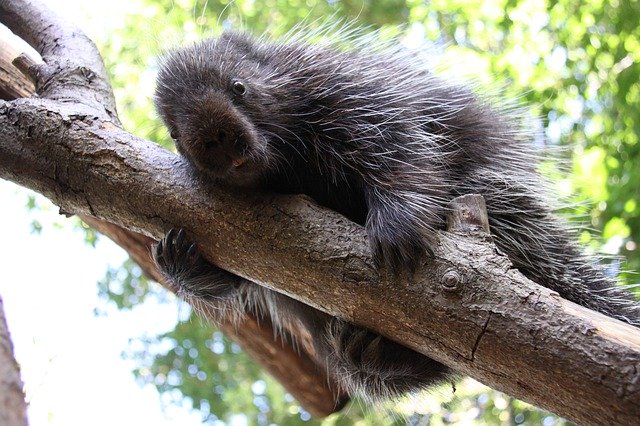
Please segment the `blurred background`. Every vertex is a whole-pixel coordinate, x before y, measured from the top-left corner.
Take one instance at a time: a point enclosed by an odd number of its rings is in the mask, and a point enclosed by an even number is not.
[[[377,1],[359,0],[239,0],[235,1],[199,0],[49,0],[50,6],[80,26],[96,42],[109,71],[121,118],[128,131],[171,148],[171,141],[151,105],[158,54],[168,47],[188,43],[230,27],[277,36],[302,21],[313,24],[328,17],[397,34],[409,47],[433,51],[435,67],[456,78],[470,79],[530,108],[550,148],[560,147],[564,167],[542,165],[568,206],[562,212],[581,229],[581,241],[591,251],[606,254],[612,273],[620,273],[622,283],[640,282],[634,271],[640,270],[640,142],[640,2],[632,0],[546,1],[490,0]],[[357,400],[340,413],[323,420],[314,420],[278,384],[213,327],[192,316],[190,308],[144,277],[122,250],[78,221],[57,215],[57,208],[44,198],[0,180],[0,203],[6,230],[0,250],[4,275],[0,289],[26,387],[31,425],[140,424],[173,425],[286,425],[489,424],[568,424],[564,420],[467,379],[455,386],[448,385],[374,410]]]

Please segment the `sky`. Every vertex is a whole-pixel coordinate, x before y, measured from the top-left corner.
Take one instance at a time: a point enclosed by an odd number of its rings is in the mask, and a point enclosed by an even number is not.
[[[162,306],[150,300],[128,313],[109,308],[107,316],[94,316],[94,309],[106,306],[98,299],[96,282],[104,277],[108,265],[119,266],[126,258],[126,253],[107,238],[101,238],[95,249],[83,242],[83,233],[71,227],[68,219],[58,214],[58,209],[43,197],[38,196],[38,203],[44,209],[29,211],[25,208],[30,192],[0,179],[0,201],[3,229],[3,242],[0,246],[0,262],[3,272],[0,282],[0,290],[17,360],[20,365],[29,405],[28,414],[30,426],[53,425],[67,426],[136,425],[200,425],[200,417],[187,407],[164,407],[154,386],[143,387],[135,382],[132,372],[135,364],[122,358],[121,353],[129,346],[129,339],[167,331],[173,328],[183,307],[172,298]],[[133,2],[114,0],[108,2],[91,0],[48,0],[52,7],[68,19],[75,21],[89,33],[101,31],[100,22],[118,18]],[[41,222],[44,230],[39,234],[32,232],[33,220]]]

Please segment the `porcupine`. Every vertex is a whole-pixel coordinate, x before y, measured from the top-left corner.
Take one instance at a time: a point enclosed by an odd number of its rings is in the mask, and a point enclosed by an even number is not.
[[[241,32],[225,32],[219,37],[167,53],[160,66],[155,97],[156,107],[179,151],[203,177],[223,184],[276,192],[305,194],[366,228],[376,265],[388,267],[397,274],[410,273],[431,249],[435,231],[443,228],[448,201],[459,195],[474,193],[484,195],[494,242],[525,276],[574,302],[635,325],[640,323],[638,303],[577,246],[575,233],[555,215],[545,195],[531,132],[524,130],[515,109],[494,105],[465,85],[450,83],[429,70],[417,55],[375,36],[342,37],[338,43],[310,44],[305,37],[289,37],[282,42],[257,39]],[[288,322],[299,322],[313,332],[314,349],[342,385],[371,398],[386,398],[429,386],[450,376],[451,371],[445,366],[373,332],[330,316],[205,262],[183,232],[170,231],[156,248],[155,259],[163,273],[178,286],[186,299],[212,319],[247,311],[259,316],[268,313],[277,329]]]

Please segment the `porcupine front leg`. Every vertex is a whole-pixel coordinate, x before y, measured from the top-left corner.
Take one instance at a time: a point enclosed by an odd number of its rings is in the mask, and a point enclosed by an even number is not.
[[[203,258],[195,245],[186,236],[184,230],[171,229],[155,247],[153,251],[153,256],[159,270],[172,286],[177,289],[177,294],[192,305],[196,310],[216,321],[220,321],[226,314],[234,314],[233,310],[239,310],[243,304],[241,300],[240,287],[246,280],[210,263]]]
[[[298,324],[316,332],[314,338],[319,340],[318,345],[325,344],[323,332],[331,317],[285,295],[275,292],[211,264],[202,257],[195,245],[188,240],[183,230],[170,230],[156,246],[153,253],[157,266],[164,276],[177,290],[178,295],[194,307],[197,312],[216,322],[238,319],[247,312],[258,317],[269,317],[277,334],[282,335],[287,333],[286,324]],[[286,338],[297,338],[288,334]]]
[[[424,194],[400,193],[395,193],[370,187],[365,193],[368,211],[366,222],[366,229],[372,251],[373,260],[377,267],[386,266],[396,275],[415,272],[421,261],[427,256],[432,254],[436,230],[443,225],[443,209]]]

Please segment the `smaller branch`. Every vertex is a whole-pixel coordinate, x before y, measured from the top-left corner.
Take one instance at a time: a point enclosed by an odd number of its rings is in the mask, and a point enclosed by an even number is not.
[[[27,407],[18,365],[13,353],[13,347],[5,317],[2,298],[0,296],[0,425],[5,426],[25,426],[28,424],[26,415]]]
[[[447,230],[450,232],[463,232],[480,230],[487,234],[490,232],[488,217],[484,198],[480,196],[469,194],[457,198],[451,201],[450,206],[450,213],[447,217]]]
[[[37,64],[30,56],[25,53],[22,53],[13,60],[12,63],[15,67],[33,83],[35,84],[37,80]]]
[[[35,92],[34,83],[26,78],[16,67],[11,65],[11,62],[18,56],[19,52],[12,42],[12,36],[5,30],[0,33],[0,99],[4,99],[8,100],[18,98],[29,97]]]

